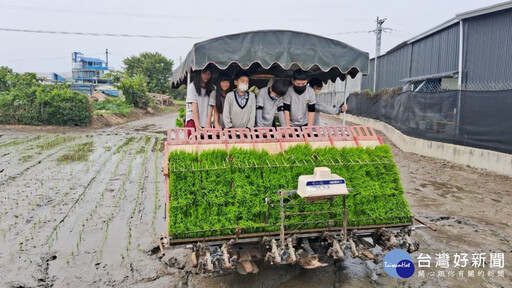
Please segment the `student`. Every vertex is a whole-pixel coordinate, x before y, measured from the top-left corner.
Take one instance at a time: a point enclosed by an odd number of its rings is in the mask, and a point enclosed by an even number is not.
[[[315,107],[315,113],[314,126],[319,126],[320,124],[320,120],[319,114],[320,112],[332,115],[336,115],[341,113],[347,111],[348,107],[344,102],[340,107],[330,107],[321,103],[321,102],[317,101]],[[318,96],[320,93],[322,89],[323,85],[322,81],[318,78],[313,78],[309,80],[309,84],[313,89],[315,91],[315,95]]]
[[[214,127],[217,129],[224,129],[225,127],[223,119],[223,109],[225,101],[226,96],[231,89],[231,80],[232,78],[230,74],[226,72],[221,72],[218,77],[216,90],[211,93],[210,98],[210,106],[213,107]]]
[[[213,111],[210,107],[210,95],[213,89],[211,78],[211,71],[208,67],[200,71],[195,71],[195,78],[187,90],[186,105],[187,109],[186,114],[186,123],[185,127],[192,127],[196,129],[201,129],[205,127],[210,128],[211,126],[211,114]]]
[[[255,124],[256,102],[254,93],[248,91],[249,87],[249,77],[247,73],[241,70],[236,74],[234,82],[235,86],[237,87],[235,91],[229,92],[226,97],[223,109],[223,117],[225,128],[253,128]]]
[[[284,111],[283,100],[282,98],[286,93],[289,87],[289,80],[283,79],[279,79],[273,82],[272,87],[266,87],[260,90],[256,100],[256,127],[277,127],[274,118],[277,111],[281,126],[285,125]]]
[[[292,76],[292,85],[288,90],[286,94],[283,98],[285,120],[286,126],[299,127],[308,126],[312,126],[314,122],[315,112],[316,97],[313,89],[307,85],[308,81],[307,74],[303,69],[296,69]]]

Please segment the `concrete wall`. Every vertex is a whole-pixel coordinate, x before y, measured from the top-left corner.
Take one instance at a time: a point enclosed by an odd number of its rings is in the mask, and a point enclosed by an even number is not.
[[[410,152],[425,156],[441,159],[475,168],[485,169],[496,173],[512,177],[512,154],[503,153],[487,150],[438,142],[432,141],[406,136],[391,126],[383,122],[377,120],[350,115],[346,113],[346,121],[363,125],[371,126],[375,129],[379,130],[383,133],[396,145],[402,150],[406,152]]]

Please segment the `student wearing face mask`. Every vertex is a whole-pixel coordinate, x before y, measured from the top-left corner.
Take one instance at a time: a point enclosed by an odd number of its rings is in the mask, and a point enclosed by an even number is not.
[[[236,86],[236,90],[228,93],[225,100],[223,110],[223,117],[225,128],[253,128],[255,124],[256,102],[254,93],[248,91],[249,87],[249,76],[246,72],[241,70],[236,74],[234,82]]]
[[[315,107],[315,113],[314,126],[319,126],[320,124],[320,120],[319,114],[320,112],[332,115],[336,115],[344,112],[348,110],[348,106],[344,103],[338,107],[330,107],[321,103],[317,100]],[[322,81],[318,78],[313,78],[309,80],[309,84],[313,89],[315,92],[315,94],[317,97],[320,93],[322,89],[323,85]]]
[[[211,109],[209,104],[210,100],[210,95],[213,89],[211,78],[211,71],[208,67],[196,72],[194,81],[187,87],[186,106],[186,127],[191,127],[197,129],[201,129],[205,127],[210,128],[211,126],[211,114],[213,110]]]
[[[283,98],[284,113],[286,126],[298,127],[311,126],[314,124],[316,97],[313,89],[307,85],[308,81],[307,73],[301,69],[294,70],[292,77],[292,85],[288,90],[286,94]]]
[[[286,93],[289,87],[289,80],[283,79],[279,79],[273,82],[272,87],[266,87],[260,90],[256,100],[256,127],[276,127],[275,118],[276,111],[278,114],[279,120],[282,127],[285,123],[284,112],[283,100],[282,98]]]

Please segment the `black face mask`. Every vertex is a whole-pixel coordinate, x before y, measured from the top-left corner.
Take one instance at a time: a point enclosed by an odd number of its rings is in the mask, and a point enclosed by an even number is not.
[[[303,94],[306,90],[307,86],[306,85],[302,86],[299,86],[293,85],[293,88],[296,93],[300,95]]]

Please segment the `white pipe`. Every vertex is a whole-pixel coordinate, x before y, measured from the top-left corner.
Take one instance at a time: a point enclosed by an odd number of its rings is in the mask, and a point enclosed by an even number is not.
[[[347,74],[345,77],[344,83],[345,81],[344,86],[345,86],[344,90],[344,98],[343,105],[346,105],[347,84],[348,76]],[[341,125],[345,126],[346,111],[344,112],[343,113],[343,124]]]

